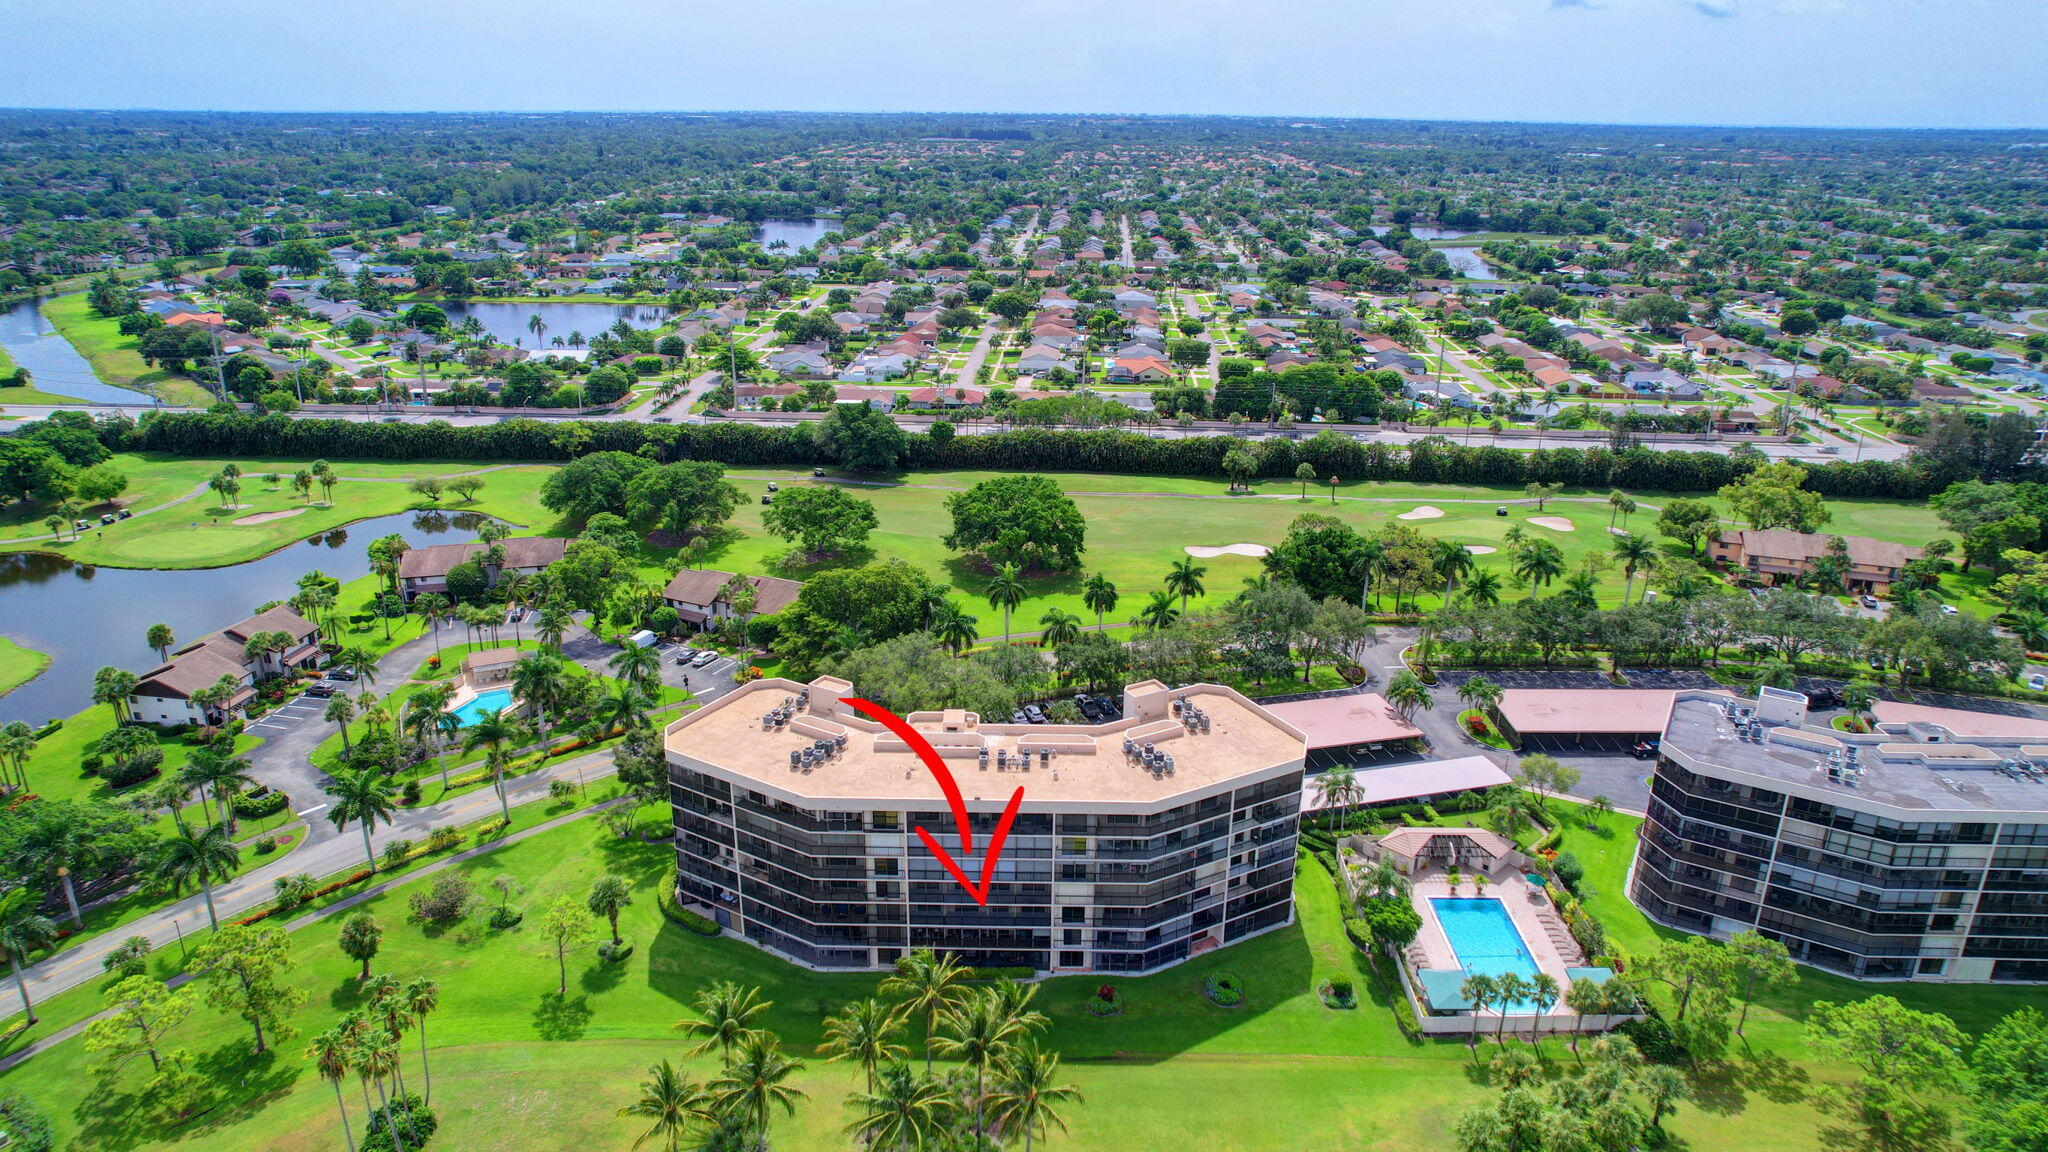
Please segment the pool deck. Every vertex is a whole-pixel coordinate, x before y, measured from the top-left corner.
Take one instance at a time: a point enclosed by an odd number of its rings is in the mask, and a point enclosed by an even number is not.
[[[1584,964],[1548,897],[1539,886],[1530,884],[1522,874],[1507,869],[1503,876],[1489,876],[1484,896],[1499,899],[1538,969],[1557,980],[1561,994],[1570,985],[1565,969]],[[1458,969],[1462,967],[1430,904],[1431,898],[1470,898],[1476,895],[1468,872],[1453,892],[1443,873],[1433,869],[1413,879],[1410,897],[1421,917],[1422,926],[1408,951],[1414,967],[1421,969]]]

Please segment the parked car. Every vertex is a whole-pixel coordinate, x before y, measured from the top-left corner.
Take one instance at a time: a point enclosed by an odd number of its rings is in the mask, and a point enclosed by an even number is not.
[[[1631,754],[1638,759],[1650,759],[1656,756],[1660,747],[1660,740],[1651,739],[1637,742],[1631,749]]]
[[[1808,702],[1808,707],[1816,709],[1828,709],[1839,707],[1842,703],[1841,694],[1836,690],[1829,687],[1820,687],[1805,692]]]
[[[1867,594],[1861,597],[1861,603],[1864,608],[1874,611],[1880,609],[1880,603],[1875,596]]]
[[[317,681],[306,686],[302,693],[306,696],[323,698],[332,696],[338,690],[334,684],[324,681]]]
[[[700,668],[710,664],[720,658],[720,653],[712,649],[708,649],[698,652],[691,662],[691,666]]]
[[[1025,714],[1027,722],[1033,724],[1043,724],[1047,722],[1046,714],[1041,706],[1035,703],[1025,705],[1023,710]]]
[[[2040,691],[2048,690],[2048,675],[2036,673],[2028,677],[2026,682],[2028,687],[2033,690]]]
[[[1959,614],[1959,610],[1953,605],[1944,604],[1940,606],[1941,615],[1955,615]]]
[[[1010,722],[1013,724],[1024,724],[1029,722],[1023,710],[1020,709],[1013,712]]]
[[[348,669],[337,668],[326,671],[326,677],[332,680],[345,682],[354,680],[357,676],[354,672]]]

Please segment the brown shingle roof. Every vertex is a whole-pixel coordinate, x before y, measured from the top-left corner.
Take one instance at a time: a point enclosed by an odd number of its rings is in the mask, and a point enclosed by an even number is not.
[[[400,559],[400,577],[407,579],[445,577],[450,569],[488,550],[481,541],[461,544],[445,544],[407,550]],[[558,537],[509,537],[499,542],[505,553],[505,566],[509,568],[544,567],[562,559],[569,541]]]

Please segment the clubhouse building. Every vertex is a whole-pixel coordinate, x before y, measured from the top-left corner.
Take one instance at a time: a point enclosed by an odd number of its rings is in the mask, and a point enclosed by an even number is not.
[[[1722,938],[1751,928],[1785,943],[1798,961],[1858,978],[1981,981],[2048,981],[2048,721],[1913,705],[1879,705],[1875,731],[1859,735],[1808,723],[1804,695],[1765,687],[1750,701],[1704,691],[1678,691],[1664,732],[1629,895],[1645,913],[1668,926]]]
[[[665,733],[677,847],[679,901],[759,946],[816,969],[880,969],[918,947],[956,953],[965,963],[1058,972],[1147,973],[1289,923],[1305,746],[1303,733],[1231,689],[1206,684],[1174,689],[1152,680],[1125,688],[1123,719],[1093,726],[992,723],[963,710],[916,712],[904,718],[948,764],[970,815],[974,850],[965,853],[941,785],[908,743],[849,705],[853,684],[823,676],[807,685],[786,679],[757,680],[672,723]],[[1014,790],[1024,796],[981,905],[954,880],[914,831],[922,826],[977,879],[993,827]]]

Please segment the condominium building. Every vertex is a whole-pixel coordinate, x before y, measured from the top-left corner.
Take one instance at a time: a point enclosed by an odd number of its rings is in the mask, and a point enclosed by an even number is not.
[[[2048,723],[1927,707],[1897,719],[1880,714],[1874,732],[1856,735],[1807,722],[1805,696],[1765,687],[1752,702],[1699,691],[1678,692],[1664,733],[1630,890],[1636,905],[1665,925],[1720,937],[1751,928],[1785,943],[1796,960],[1856,977],[1964,981],[2048,981]]]
[[[955,778],[971,820],[973,851],[965,852],[940,783],[907,742],[850,706],[853,685],[827,676],[807,685],[784,679],[758,680],[672,723],[665,733],[677,843],[679,900],[761,947],[815,968],[882,969],[918,947],[953,952],[968,964],[1054,971],[1147,972],[1289,923],[1304,755],[1304,735],[1231,689],[1205,684],[1175,690],[1153,681],[1126,687],[1124,718],[1100,726],[987,723],[969,711],[916,712],[904,719],[934,747]],[[985,906],[955,882],[914,830],[924,827],[977,881],[993,826],[1019,786],[1024,798],[993,872]]]

